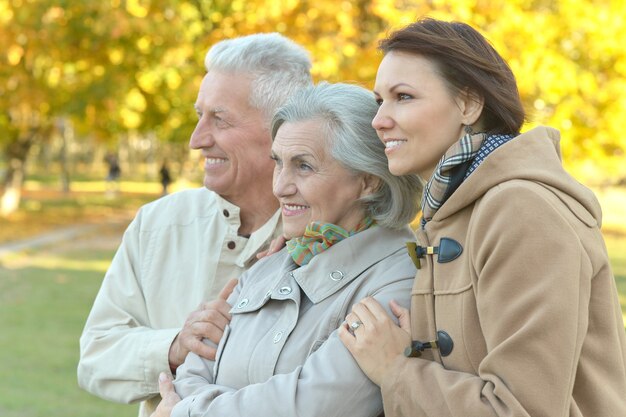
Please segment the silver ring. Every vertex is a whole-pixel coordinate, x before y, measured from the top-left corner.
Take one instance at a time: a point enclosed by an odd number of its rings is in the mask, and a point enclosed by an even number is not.
[[[363,323],[359,320],[355,321],[350,324],[350,328],[353,332],[357,330]]]

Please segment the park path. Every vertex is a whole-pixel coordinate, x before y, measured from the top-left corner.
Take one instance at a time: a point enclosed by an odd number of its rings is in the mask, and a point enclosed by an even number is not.
[[[0,245],[0,259],[8,255],[22,253],[26,251],[37,251],[66,245],[79,246],[89,242],[99,242],[98,246],[114,249],[120,243],[122,233],[131,219],[113,218],[104,222],[96,224],[81,224],[65,227],[50,231],[28,238],[12,242],[8,242]]]

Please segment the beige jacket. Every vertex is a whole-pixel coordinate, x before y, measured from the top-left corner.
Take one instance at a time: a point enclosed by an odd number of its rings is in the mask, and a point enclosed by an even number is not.
[[[239,208],[204,188],[179,192],[159,199],[143,207],[128,228],[97,295],[80,340],[80,361],[78,367],[78,382],[81,387],[102,398],[118,402],[128,403],[143,400],[139,416],[148,417],[158,403],[158,376],[161,371],[169,372],[168,355],[170,345],[190,312],[204,302],[215,298],[227,280],[238,277],[257,260],[255,254],[280,232],[279,211],[248,239],[236,235],[240,225]]]
[[[336,244],[328,250],[314,257],[308,265],[297,268],[285,250],[258,263],[244,275],[229,301],[233,306],[230,328],[223,338],[218,349],[217,363],[205,360],[191,353],[177,371],[176,390],[184,398],[173,410],[172,416],[283,417],[376,417],[382,412],[382,401],[379,387],[368,379],[339,339],[336,331],[353,305],[366,296],[374,296],[386,309],[391,298],[408,307],[415,268],[406,254],[405,243],[415,237],[409,229],[394,231],[380,227],[373,227]]]
[[[465,417],[514,416],[551,417],[626,417],[626,338],[615,283],[600,230],[601,212],[593,194],[569,176],[561,167],[557,131],[547,128],[537,128],[512,140],[496,150],[468,177],[417,236],[418,245],[439,247],[442,237],[454,239],[464,248],[457,259],[442,263],[437,255],[425,255],[412,291],[412,334],[414,339],[425,341],[434,339],[437,331],[444,330],[452,337],[454,346],[450,355],[444,358],[436,351],[426,351],[421,358],[398,358],[382,386],[386,417],[408,416]]]

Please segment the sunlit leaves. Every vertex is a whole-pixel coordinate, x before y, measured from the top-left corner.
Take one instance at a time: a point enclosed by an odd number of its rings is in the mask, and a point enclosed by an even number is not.
[[[315,80],[354,81],[371,88],[381,56],[376,49],[378,41],[390,30],[409,24],[422,15],[467,22],[480,30],[507,59],[519,82],[520,93],[530,116],[528,127],[543,123],[561,129],[563,153],[567,167],[584,167],[577,171],[604,175],[598,182],[626,176],[624,124],[626,117],[626,21],[626,2],[614,0],[393,0],[217,0],[195,1],[175,0],[110,0],[77,2],[0,0],[0,115],[0,132],[9,130],[12,118],[6,115],[34,112],[27,120],[43,120],[60,116],[73,119],[78,136],[92,134],[113,141],[124,131],[155,132],[161,140],[187,141],[195,122],[192,107],[203,72],[203,57],[210,45],[224,38],[259,32],[280,32],[305,46],[313,56]],[[10,135],[0,134],[0,141],[7,141]],[[601,165],[606,169],[594,170],[588,167]]]

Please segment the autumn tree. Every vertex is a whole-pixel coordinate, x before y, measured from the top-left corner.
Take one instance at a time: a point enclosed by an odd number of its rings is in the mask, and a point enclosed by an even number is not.
[[[543,123],[561,129],[564,163],[582,180],[594,184],[626,178],[624,155],[626,140],[621,133],[621,121],[626,119],[626,51],[626,31],[623,27],[626,5],[620,1],[580,0],[473,0],[433,0],[420,2],[403,0],[211,0],[124,0],[65,2],[46,0],[0,0],[0,149],[5,161],[3,212],[16,208],[26,159],[33,143],[45,143],[52,133],[61,134],[70,124],[78,139],[92,136],[103,143],[130,136],[153,134],[161,141],[186,142],[196,121],[192,107],[203,72],[203,57],[209,47],[220,39],[260,32],[280,32],[303,45],[312,53],[314,79],[357,82],[371,88],[381,56],[376,49],[378,40],[390,30],[409,23],[424,15],[468,22],[482,32],[507,59],[518,79],[521,95],[530,116],[527,127]]]

